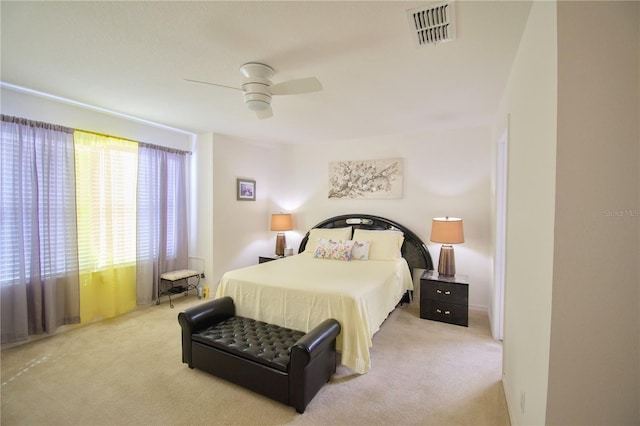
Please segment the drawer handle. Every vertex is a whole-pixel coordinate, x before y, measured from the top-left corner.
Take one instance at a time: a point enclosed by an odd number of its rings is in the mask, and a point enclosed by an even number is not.
[[[452,313],[448,310],[445,310],[444,313],[444,315],[449,315]],[[441,309],[436,309],[436,311],[438,314],[442,314],[443,313]]]
[[[439,294],[443,294],[443,291],[439,289],[436,289],[436,292]],[[452,293],[448,290],[447,290],[445,291],[444,292],[445,295],[449,295]]]

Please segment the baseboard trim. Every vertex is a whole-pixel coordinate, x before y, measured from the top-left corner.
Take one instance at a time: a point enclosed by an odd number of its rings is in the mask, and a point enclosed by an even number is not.
[[[510,404],[510,401],[512,401],[512,393],[507,380],[506,379],[505,375],[503,373],[502,378],[502,384],[505,397],[506,404],[510,422],[511,426],[512,425],[516,424],[515,421],[514,417],[512,413],[512,408]]]
[[[480,310],[485,312],[488,313],[488,307],[479,305],[471,305],[470,303],[469,308],[469,309]]]

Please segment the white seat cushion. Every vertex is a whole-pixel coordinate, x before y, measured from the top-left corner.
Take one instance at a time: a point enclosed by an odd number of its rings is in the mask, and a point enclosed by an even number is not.
[[[179,270],[166,272],[160,275],[161,279],[169,281],[175,281],[200,275],[199,271],[193,270],[183,269]]]

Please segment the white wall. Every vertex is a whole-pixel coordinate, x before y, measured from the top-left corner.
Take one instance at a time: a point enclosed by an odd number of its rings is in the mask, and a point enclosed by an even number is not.
[[[0,90],[0,102],[2,114],[60,125],[76,129],[94,132],[187,151],[191,151],[194,135],[190,133],[144,123],[101,111],[19,91],[3,87]]]
[[[639,301],[640,276],[637,266],[640,256],[640,161],[640,99],[638,93],[640,74],[638,65],[640,54],[640,2],[558,2],[558,134],[557,149],[555,235],[550,356],[546,423],[555,425],[578,424],[640,424],[638,398],[640,394]],[[608,29],[592,39],[594,27]]]
[[[211,292],[215,287],[213,257],[213,222],[212,217],[214,193],[213,184],[213,134],[198,135],[194,144],[193,159],[191,170],[191,179],[190,196],[193,201],[190,213],[190,223],[189,256],[198,259],[196,264],[189,266],[198,269],[203,266],[205,276],[200,282],[201,287],[208,286]]]
[[[199,137],[198,144],[212,144],[213,160],[211,164],[213,180],[211,188],[203,188],[203,191],[210,191],[213,195],[213,208],[210,217],[203,211],[203,220],[212,223],[212,234],[202,233],[198,238],[211,238],[213,242],[211,257],[213,265],[211,291],[214,291],[220,278],[226,271],[258,263],[258,255],[275,253],[275,234],[269,230],[270,215],[282,211],[278,206],[274,206],[271,185],[280,182],[286,155],[282,153],[283,145],[268,145],[217,134]],[[236,201],[236,178],[256,179],[256,201]]]
[[[640,256],[640,161],[640,4],[631,2],[534,2],[496,121],[496,129],[504,126],[508,116],[510,132],[508,194],[506,313],[504,345],[503,380],[512,424],[639,424],[640,416],[638,409],[640,378],[640,274],[637,267]],[[608,28],[595,39],[590,38],[596,27]]]
[[[556,113],[557,86],[556,69],[556,2],[534,2],[510,75],[497,119],[497,128],[504,128],[509,117],[509,131],[506,265],[505,286],[505,312],[503,358],[503,382],[512,424],[544,424],[546,408],[552,285],[555,199]]]
[[[290,173],[287,177],[286,201],[294,214],[296,228],[289,238],[296,250],[305,232],[319,222],[332,216],[351,213],[364,213],[386,217],[408,227],[428,245],[434,263],[437,267],[440,245],[429,243],[432,218],[445,215],[463,217],[466,243],[455,246],[457,273],[470,275],[470,305],[485,308],[489,305],[491,278],[490,225],[490,198],[491,132],[489,128],[463,129],[324,143],[312,146],[293,146],[289,164]],[[404,166],[404,193],[402,199],[380,200],[358,200],[328,199],[328,174],[330,161],[391,158],[402,157]]]

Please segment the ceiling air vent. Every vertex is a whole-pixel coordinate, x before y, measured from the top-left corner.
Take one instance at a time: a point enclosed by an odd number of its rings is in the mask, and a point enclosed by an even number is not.
[[[455,2],[440,2],[430,4],[427,6],[407,11],[416,46],[420,47],[455,40],[456,36],[455,15]]]

